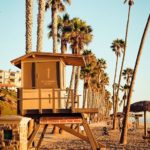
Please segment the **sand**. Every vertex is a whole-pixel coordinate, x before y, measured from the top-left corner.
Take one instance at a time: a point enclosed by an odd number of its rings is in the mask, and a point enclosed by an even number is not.
[[[97,141],[103,144],[107,150],[150,150],[150,141],[146,140],[143,139],[144,130],[143,129],[143,124],[141,124],[139,128],[135,130],[129,130],[128,133],[128,144],[125,146],[119,144],[120,135],[120,131],[118,130],[111,130],[111,127],[106,124],[106,122],[102,122],[98,123],[90,124],[90,128],[91,128],[94,135]],[[91,148],[90,144],[68,133],[64,131],[62,134],[51,134],[51,127],[49,127],[45,135],[41,145],[40,150],[91,150]],[[103,135],[103,127],[107,126],[105,127],[107,127],[109,135]],[[148,127],[150,131],[150,123],[148,126]]]

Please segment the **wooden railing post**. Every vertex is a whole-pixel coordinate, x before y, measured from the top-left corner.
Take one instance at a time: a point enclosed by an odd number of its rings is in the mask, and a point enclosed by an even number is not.
[[[79,96],[78,94],[77,101],[77,108],[79,108]]]
[[[72,112],[74,112],[74,99],[75,101],[73,90],[71,90],[71,101],[72,103],[71,104]]]
[[[41,93],[41,89],[39,89],[39,113],[42,113],[42,106]]]
[[[55,102],[55,89],[52,89],[52,97],[53,109],[53,113],[57,112],[56,111]]]

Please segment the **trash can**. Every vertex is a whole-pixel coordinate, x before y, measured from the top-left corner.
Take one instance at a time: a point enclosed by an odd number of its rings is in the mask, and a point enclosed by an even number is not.
[[[28,124],[31,119],[26,117],[9,115],[10,116],[0,116],[0,149],[5,150],[27,150],[28,138],[27,140],[28,132]]]

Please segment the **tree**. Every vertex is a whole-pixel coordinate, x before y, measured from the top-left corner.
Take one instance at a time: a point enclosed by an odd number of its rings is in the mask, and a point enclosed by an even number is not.
[[[69,4],[71,3],[71,0],[47,0],[46,5],[46,10],[51,7],[52,17],[52,30],[53,46],[53,53],[57,53],[58,49],[57,44],[58,39],[57,38],[57,23],[58,25],[57,20],[57,13],[60,12],[64,11],[65,10],[65,6],[63,2],[65,2]]]
[[[134,3],[134,0],[126,0],[123,2],[126,3],[128,1],[129,8],[128,11],[128,15],[126,27],[125,41],[125,45],[122,59],[121,67],[119,77],[118,84],[118,88],[116,94],[116,107],[118,104],[118,100],[119,92],[121,81],[123,68],[126,54],[127,41],[128,37],[128,32],[130,17],[130,13],[131,7]],[[113,128],[116,129],[116,124],[115,126],[116,122],[117,109],[115,108],[114,116],[115,120],[114,118]]]
[[[129,68],[127,68],[123,70],[122,76],[124,77],[125,81],[125,85],[121,87],[121,91],[125,92],[123,93],[122,102],[121,100],[120,105],[121,105],[123,101],[123,112],[126,105],[126,102],[129,90],[131,82],[131,81],[133,74],[133,69]]]
[[[83,53],[84,58],[85,56],[86,66],[81,68],[80,74],[80,78],[84,80],[83,104],[83,108],[98,108],[98,116],[102,117],[108,114],[108,108],[105,108],[109,105],[110,106],[108,101],[107,101],[110,97],[110,95],[106,89],[106,85],[110,84],[109,83],[109,79],[108,76],[105,72],[106,67],[107,65],[105,60],[103,59],[96,59],[95,55],[90,51],[92,50],[87,50],[83,52]]]
[[[33,17],[33,0],[26,0],[26,54],[30,53],[32,50],[32,31]]]
[[[64,17],[58,16],[57,29],[57,37],[58,37],[57,41],[61,43],[61,53],[64,54],[67,49],[67,45],[69,42],[70,36],[72,31],[72,27],[70,18],[68,14],[67,13],[64,15],[62,16]],[[73,88],[73,84],[75,72],[75,68],[73,67],[71,78],[71,81],[69,89],[72,89]],[[48,37],[51,38],[52,36],[52,24],[51,22],[48,26],[48,27],[50,30],[48,34]],[[66,106],[67,109],[68,107],[70,94],[70,90],[68,90],[68,96]]]
[[[129,86],[130,85],[133,74],[133,69],[129,68],[127,68],[123,70],[122,74],[125,80],[126,80],[126,84]]]
[[[86,22],[81,20],[82,19],[77,18],[73,18],[71,21],[70,27],[69,27],[71,31],[69,37],[69,43],[72,50],[72,53],[75,54],[81,54],[83,52],[84,48],[84,46],[89,44],[91,42],[92,38],[92,29],[89,25],[88,26]],[[76,99],[76,96],[78,92],[77,92],[79,81],[80,67],[77,67],[76,70],[73,66],[73,71],[75,70],[75,74],[74,91],[74,99]],[[73,72],[72,74],[72,76],[74,76]],[[72,83],[72,81],[69,82]]]
[[[43,51],[43,32],[44,20],[45,6],[45,0],[38,0],[38,18],[37,23],[38,21],[37,34],[37,52],[39,52]]]
[[[127,144],[127,132],[128,126],[127,128],[128,123],[128,119],[130,110],[130,105],[132,97],[132,93],[134,86],[136,78],[138,66],[139,66],[140,60],[141,57],[144,44],[146,35],[147,35],[149,26],[150,26],[150,15],[149,15],[146,25],[141,41],[139,49],[136,60],[134,69],[132,79],[130,88],[127,101],[127,106],[125,112],[125,116],[123,122],[123,126],[121,135],[120,139],[120,143],[125,144]]]
[[[82,55],[83,55],[85,59],[86,65],[85,67],[81,67],[80,76],[80,78],[84,80],[83,85],[84,83],[83,88],[83,106],[81,107],[85,108],[86,106],[87,101],[87,97],[88,91],[90,87],[90,82],[92,71],[92,70],[94,67],[93,63],[94,64],[97,64],[95,63],[96,59],[95,55],[93,54],[91,50],[85,50]]]
[[[93,35],[92,34],[92,30],[91,26],[87,25],[87,23],[78,18],[74,18],[70,21],[72,22],[71,25],[71,29],[72,31],[70,37],[70,41],[69,41],[71,49],[72,49],[72,53],[75,54],[81,54],[84,50],[84,46],[89,44],[92,40]]]
[[[69,41],[70,33],[71,35],[71,30],[70,25],[71,27],[71,22],[68,14],[67,13],[64,15],[62,16],[64,17],[58,16],[57,32],[58,42],[62,43],[61,44],[61,53],[64,54],[67,49],[67,45]],[[50,30],[48,34],[48,37],[51,38],[52,36],[52,25],[51,22],[48,26],[48,27]]]
[[[114,114],[113,125],[113,129],[116,129],[116,118],[115,113],[117,113],[117,106],[118,108],[117,104],[118,105],[117,101],[116,92],[116,85],[115,87],[116,83],[116,79],[118,64],[118,59],[121,54],[121,50],[123,53],[125,44],[124,41],[121,39],[117,39],[113,41],[111,47],[114,52],[115,52],[116,58],[116,63],[114,76],[113,87],[113,106]]]
[[[106,90],[105,93],[105,115],[106,117],[109,116],[109,113],[112,107],[112,104],[110,100],[111,95],[109,91]]]

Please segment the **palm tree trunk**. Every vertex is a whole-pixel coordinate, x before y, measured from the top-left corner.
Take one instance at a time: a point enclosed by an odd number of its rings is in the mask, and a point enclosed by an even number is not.
[[[90,89],[88,89],[87,94],[87,108],[90,108]]]
[[[119,56],[117,54],[116,56],[116,61],[115,72],[113,86],[113,112],[114,114],[115,106],[115,102],[116,98],[115,95],[115,88],[116,78],[118,65],[118,60]]]
[[[126,28],[125,42],[125,46],[124,50],[123,55],[121,66],[119,77],[118,83],[118,87],[116,95],[116,105],[115,103],[116,107],[115,105],[114,116],[113,125],[113,129],[116,129],[117,125],[116,126],[117,122],[117,118],[118,104],[118,98],[119,94],[120,86],[122,75],[123,68],[125,59],[126,51],[127,42],[128,34],[129,23],[130,19],[130,15],[131,5],[129,5],[128,16]]]
[[[45,0],[39,0],[38,3],[39,3],[38,6],[39,6],[38,11],[38,21],[37,36],[37,52],[39,52],[43,51],[43,33],[44,21],[45,7]]]
[[[66,108],[68,108],[69,104],[70,94],[70,90],[73,89],[73,85],[75,77],[75,71],[76,67],[74,65],[72,68],[72,72],[71,76],[69,89],[68,94],[68,96],[66,104]]]
[[[80,67],[79,66],[76,68],[75,79],[74,92],[74,101],[78,100],[77,99],[78,92],[79,82],[80,71]]]
[[[61,37],[61,53],[64,54],[65,54],[66,48],[66,43],[64,43],[64,41]]]
[[[85,106],[85,90],[86,90],[83,86],[83,97],[82,108],[86,107]]]
[[[87,92],[88,88],[86,86],[86,88],[83,86],[83,105],[82,108],[85,108],[86,107],[87,97]],[[84,81],[83,85],[86,83],[85,82],[85,78]]]
[[[132,79],[130,88],[128,96],[127,105],[125,112],[125,116],[123,122],[123,127],[121,136],[120,141],[120,143],[125,144],[127,144],[127,132],[128,118],[130,110],[130,104],[132,97],[132,93],[136,78],[137,71],[140,61],[140,59],[141,57],[144,44],[146,35],[147,35],[149,26],[150,26],[150,16],[149,14],[149,18],[148,18],[146,26],[142,37],[138,53],[136,60],[136,61],[135,65]]]
[[[53,53],[57,53],[58,48],[57,43],[57,8],[55,2],[56,1],[53,1],[52,5],[51,9],[52,7],[52,31],[53,45]]]
[[[26,54],[30,53],[32,50],[32,32],[33,18],[33,0],[26,0]]]

